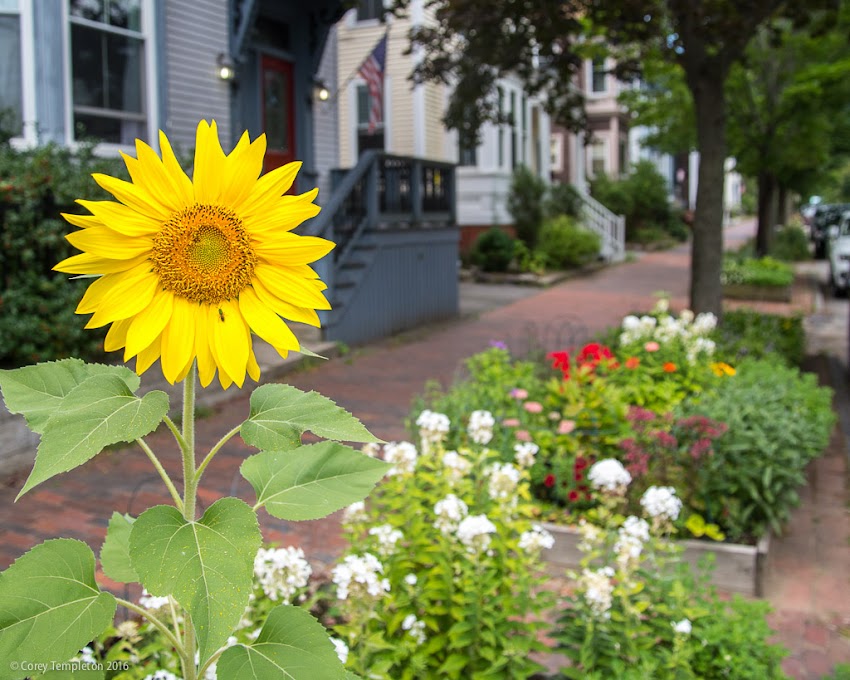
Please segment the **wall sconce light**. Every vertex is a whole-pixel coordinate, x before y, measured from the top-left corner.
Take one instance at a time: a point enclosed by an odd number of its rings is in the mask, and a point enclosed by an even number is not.
[[[217,58],[217,73],[219,78],[224,81],[231,81],[234,79],[236,74],[235,65],[229,55],[224,53],[220,53]]]
[[[324,81],[320,79],[315,79],[313,87],[314,98],[319,101],[325,102],[329,100],[330,96],[330,92],[326,85]]]

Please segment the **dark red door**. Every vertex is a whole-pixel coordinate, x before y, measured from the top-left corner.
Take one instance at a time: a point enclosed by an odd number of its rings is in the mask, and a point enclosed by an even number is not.
[[[264,164],[265,172],[295,160],[294,92],[293,73],[292,63],[263,54],[261,62],[262,105],[263,119],[263,126],[267,141],[267,152]]]

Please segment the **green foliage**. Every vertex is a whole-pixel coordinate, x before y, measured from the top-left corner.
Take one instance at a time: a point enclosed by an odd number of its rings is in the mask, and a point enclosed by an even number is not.
[[[547,191],[547,183],[524,165],[519,165],[514,172],[507,200],[507,208],[512,217],[517,237],[532,249],[537,245],[538,233],[544,218],[544,197]]]
[[[823,676],[822,680],[850,680],[850,664],[841,663],[835,666],[833,673],[828,676]]]
[[[796,262],[810,259],[809,244],[805,232],[798,226],[788,224],[775,234],[771,246],[770,255],[774,258],[782,261],[791,262]]]
[[[732,540],[762,536],[768,529],[780,534],[791,509],[799,503],[798,489],[806,483],[805,468],[827,445],[835,417],[831,407],[832,391],[828,388],[818,386],[815,375],[800,373],[796,368],[786,367],[774,361],[743,361],[737,368],[737,375],[721,382],[716,390],[682,406],[682,414],[703,416],[727,422],[728,432],[713,443],[714,454],[703,459],[703,514],[722,528]]]
[[[138,582],[139,577],[132,565],[129,545],[131,529],[135,519],[127,514],[123,515],[115,511],[110,519],[105,540],[100,553],[101,564],[104,574],[112,580],[122,583],[129,583]]]
[[[370,498],[368,508],[351,508],[344,521],[351,544],[346,556],[334,570],[337,597],[330,610],[343,620],[334,630],[351,647],[347,667],[365,678],[412,680],[416,678],[528,678],[541,669],[529,656],[532,652],[546,650],[537,635],[543,629],[542,612],[550,598],[541,588],[539,546],[529,546],[523,536],[532,529],[525,473],[518,467],[500,464],[498,456],[483,446],[460,447],[450,459],[445,447],[429,435],[424,434],[418,458],[396,457],[396,445],[386,445],[384,458],[400,463],[390,477]],[[353,559],[370,564],[378,588],[368,591],[361,577],[347,585],[346,570]],[[440,503],[453,505],[456,515],[440,509]],[[465,534],[461,529],[475,525],[478,529]],[[379,559],[377,567],[366,555]]]
[[[794,270],[790,265],[769,256],[761,258],[739,258],[728,254],[724,257],[721,281],[725,284],[734,284],[771,287],[783,287],[791,285],[794,279]]]
[[[503,230],[497,227],[493,227],[479,236],[474,244],[471,256],[472,262],[486,272],[503,272],[507,270],[514,256],[514,240]]]
[[[564,215],[576,218],[581,217],[583,202],[578,191],[573,185],[565,183],[553,183],[549,188],[548,194],[544,202],[544,209],[545,217],[551,219]]]
[[[573,218],[567,215],[562,215],[545,222],[540,232],[538,242],[538,251],[542,254],[550,268],[563,269],[578,267],[591,261],[599,255],[601,244],[601,239],[597,234],[583,227]]]
[[[617,181],[601,174],[591,182],[591,192],[594,197],[615,213],[624,215],[626,219],[626,238],[630,241],[640,238],[639,234],[643,231],[660,230],[677,239],[682,240],[688,236],[681,217],[670,204],[665,180],[651,161],[643,160],[635,164],[627,176]]]
[[[4,272],[0,280],[0,366],[11,367],[74,355],[95,360],[103,356],[102,341],[106,330],[84,331],[79,317],[72,313],[85,290],[81,282],[68,283],[67,276],[50,271],[55,264],[76,252],[65,240],[64,235],[73,230],[58,212],[80,213],[80,208],[73,203],[78,197],[107,198],[108,194],[99,190],[93,197],[91,189],[91,172],[101,172],[125,178],[127,173],[119,159],[96,159],[90,146],[82,145],[76,155],[62,147],[48,145],[25,151],[17,151],[7,146],[0,146],[0,272]]]
[[[805,354],[805,333],[802,316],[798,315],[790,317],[763,313],[750,310],[741,309],[725,311],[722,323],[712,337],[717,344],[717,355],[734,365],[745,358],[777,360],[791,366],[800,366]]]

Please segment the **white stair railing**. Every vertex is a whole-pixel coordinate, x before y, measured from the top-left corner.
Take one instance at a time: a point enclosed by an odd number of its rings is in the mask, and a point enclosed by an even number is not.
[[[609,261],[622,261],[625,256],[625,216],[615,214],[598,201],[586,193],[579,191],[579,195],[583,202],[582,210],[585,226],[600,235],[602,242],[601,256]]]

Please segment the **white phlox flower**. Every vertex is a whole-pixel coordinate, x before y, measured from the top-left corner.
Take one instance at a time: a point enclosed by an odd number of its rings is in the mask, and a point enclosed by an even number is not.
[[[444,440],[450,429],[450,420],[445,414],[439,413],[427,409],[422,411],[416,421],[416,424],[419,428],[419,433],[423,444],[438,444]]]
[[[341,663],[345,664],[347,661],[349,653],[349,648],[345,642],[335,637],[331,637],[330,640],[333,645],[336,653]]]
[[[384,447],[384,461],[395,466],[386,473],[389,476],[412,473],[415,469],[418,456],[416,447],[409,442],[389,442]]]
[[[656,519],[675,521],[678,517],[682,508],[682,500],[676,496],[676,490],[672,487],[664,487],[652,486],[647,489],[641,498],[640,503],[649,517]]]
[[[592,486],[599,490],[610,492],[622,492],[631,481],[631,475],[617,459],[604,459],[593,464],[588,473],[588,478]]]
[[[483,410],[475,410],[470,415],[467,430],[470,437],[475,443],[485,445],[491,441],[493,434],[493,428],[495,424],[495,420],[493,416],[489,411]]]
[[[380,555],[384,557],[390,556],[395,550],[396,543],[403,538],[403,533],[399,530],[394,528],[388,524],[370,528],[368,534],[377,538],[378,545],[377,550]]]
[[[417,574],[412,573],[408,573],[404,578],[405,583],[411,586],[415,586],[418,582]]]
[[[166,606],[169,604],[169,598],[166,596],[152,596],[145,588],[139,599],[139,604],[143,607],[149,610],[156,610]]]
[[[617,554],[618,563],[623,569],[637,561],[642,552],[644,544],[650,538],[648,522],[635,516],[629,516],[618,531],[618,539],[614,546],[614,550]]]
[[[365,503],[362,501],[358,501],[351,504],[344,509],[342,519],[344,523],[351,524],[365,521],[367,517],[365,510]]]
[[[612,603],[614,585],[612,581],[614,570],[607,566],[597,570],[584,569],[579,580],[580,585],[584,592],[584,597],[594,615],[604,618],[610,618],[610,610]]]
[[[520,472],[516,467],[509,463],[494,463],[485,470],[485,476],[489,477],[488,491],[491,498],[495,500],[506,500],[515,498],[516,489],[520,479]]]
[[[484,514],[479,515],[468,516],[462,520],[458,526],[456,533],[458,539],[473,553],[483,552],[488,548],[491,540],[489,534],[496,533],[496,527]]]
[[[425,631],[425,622],[418,620],[414,614],[410,614],[406,616],[401,625],[402,629],[408,632],[414,639],[417,643],[421,644],[425,642],[427,638]]]
[[[254,572],[255,578],[266,596],[273,601],[280,601],[284,604],[290,604],[298,591],[306,586],[312,573],[312,569],[306,559],[302,549],[290,546],[282,548],[260,549],[254,558]]]
[[[472,468],[472,464],[467,458],[455,451],[448,451],[442,456],[441,463],[445,469],[445,473],[452,482],[458,481],[468,475]]]
[[[515,457],[516,464],[522,468],[531,468],[534,464],[536,455],[539,451],[539,446],[538,446],[532,442],[521,442],[514,445]],[[555,417],[559,418],[560,414],[555,413]]]
[[[468,507],[465,502],[453,494],[449,494],[443,499],[437,502],[434,507],[434,511],[437,519],[433,525],[445,534],[450,534],[454,532],[458,525],[468,514]]]
[[[536,553],[544,549],[551,549],[554,545],[554,536],[540,525],[534,524],[532,529],[521,534],[519,542],[520,549],[532,553]]]
[[[676,622],[671,622],[671,625],[676,633],[684,635],[689,635],[692,631],[692,625],[690,621],[686,618],[680,621]]]
[[[360,555],[349,555],[344,558],[343,562],[335,566],[332,572],[332,581],[337,587],[337,599],[346,600],[352,591],[361,596],[367,595],[376,598],[390,591],[390,582],[385,578],[381,578],[384,572],[383,565],[375,556],[369,553],[364,553]]]

